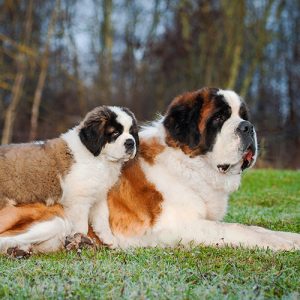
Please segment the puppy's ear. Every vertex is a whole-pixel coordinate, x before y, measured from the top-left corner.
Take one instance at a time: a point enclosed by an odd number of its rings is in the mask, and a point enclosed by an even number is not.
[[[200,121],[200,117],[203,100],[200,94],[196,95],[184,94],[178,98],[173,101],[169,107],[165,118],[163,123],[170,135],[175,141],[182,145],[188,145],[192,149],[198,146],[200,142],[201,136],[198,126]]]
[[[138,153],[139,143],[139,137],[138,130],[139,132],[138,126],[135,120],[134,122],[132,132],[132,136],[134,137],[136,145],[137,150],[136,153]]]
[[[106,143],[105,132],[105,127],[107,120],[107,118],[103,112],[99,111],[93,111],[92,113],[88,114],[79,133],[80,140],[86,147],[94,156],[98,156],[100,153],[103,147]]]

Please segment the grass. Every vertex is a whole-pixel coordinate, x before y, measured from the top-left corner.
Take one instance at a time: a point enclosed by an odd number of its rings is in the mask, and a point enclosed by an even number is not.
[[[275,253],[271,251],[224,248],[196,247],[189,250],[179,247],[175,249],[140,249],[124,251],[103,249],[97,251],[85,250],[80,257],[74,253],[60,253],[36,256],[26,260],[15,261],[0,255],[0,299],[143,299],[270,299],[300,299],[300,252],[279,252]],[[248,172],[244,177],[242,188],[232,196],[226,221],[260,225],[273,229],[300,232],[300,172],[284,171],[270,171],[258,170]]]

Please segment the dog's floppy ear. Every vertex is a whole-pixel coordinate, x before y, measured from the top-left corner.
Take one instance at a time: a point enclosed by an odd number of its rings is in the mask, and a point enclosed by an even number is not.
[[[105,133],[105,126],[108,119],[108,115],[103,108],[97,108],[91,112],[87,115],[80,130],[79,135],[81,141],[86,147],[94,156],[98,156],[106,142]]]
[[[173,101],[169,107],[165,118],[163,122],[164,126],[168,131],[170,135],[174,140],[182,145],[188,145],[192,149],[198,146],[200,142],[201,136],[199,130],[198,125],[200,121],[200,115],[203,102],[201,95],[185,94],[178,98]]]

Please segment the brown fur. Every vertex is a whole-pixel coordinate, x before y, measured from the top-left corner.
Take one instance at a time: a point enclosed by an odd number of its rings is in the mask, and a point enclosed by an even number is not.
[[[60,205],[56,205],[48,207],[45,204],[37,203],[20,206],[12,206],[3,208],[0,212],[0,236],[9,236],[18,234],[23,232],[30,227],[33,223],[45,221],[57,216],[63,217],[64,213],[63,209]]]
[[[73,162],[73,158],[67,145],[60,137],[40,144],[36,143],[8,145],[0,147],[0,209],[12,202],[18,204],[25,203],[42,202],[47,203],[47,200],[53,203],[57,202],[60,198],[62,194],[60,179],[64,177],[68,172]]]
[[[143,139],[140,143],[140,146],[139,155],[146,161],[150,164],[153,165],[155,161],[156,156],[160,154],[164,149],[165,147],[159,143],[160,142],[156,139],[154,138],[148,141],[143,141]]]
[[[103,243],[96,234],[93,230],[94,229],[90,226],[89,225],[88,236],[94,241],[95,241],[97,245],[103,245]]]
[[[127,165],[124,169],[119,183],[109,192],[108,198],[108,202],[110,214],[110,222],[111,230],[115,233],[119,233],[126,236],[142,235],[148,228],[154,224],[161,211],[161,205],[163,198],[161,194],[155,189],[154,185],[147,180],[139,164],[139,160],[135,160]]]

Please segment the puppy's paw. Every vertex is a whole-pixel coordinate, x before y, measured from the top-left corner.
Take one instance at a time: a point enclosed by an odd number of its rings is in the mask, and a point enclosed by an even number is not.
[[[81,233],[76,233],[73,235],[67,236],[65,240],[65,249],[69,251],[71,250],[75,250],[80,253],[82,248],[87,247],[91,247],[92,249],[95,245],[95,242],[89,237],[88,236]]]
[[[7,255],[12,258],[21,259],[25,259],[30,257],[32,253],[31,249],[25,250],[18,247],[12,247],[7,249]]]

